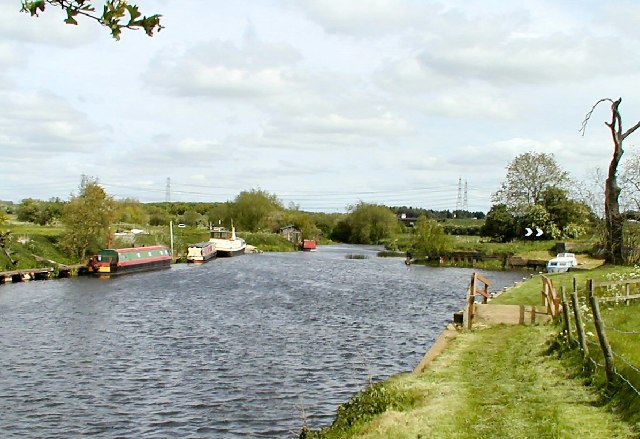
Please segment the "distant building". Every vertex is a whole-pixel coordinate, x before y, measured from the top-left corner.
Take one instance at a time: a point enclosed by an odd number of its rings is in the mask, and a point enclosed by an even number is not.
[[[292,225],[288,225],[280,228],[279,233],[286,239],[295,244],[299,243],[301,241],[302,235],[301,231],[296,228]]]

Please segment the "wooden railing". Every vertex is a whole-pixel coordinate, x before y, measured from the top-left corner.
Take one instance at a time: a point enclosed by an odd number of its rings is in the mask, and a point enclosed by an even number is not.
[[[488,289],[490,285],[490,281],[483,276],[477,273],[472,273],[469,289],[467,311],[467,328],[471,330],[475,309],[475,302],[476,294],[480,294],[482,297],[482,303],[486,304],[490,296]],[[480,284],[484,284],[482,288],[480,288]]]
[[[553,281],[546,276],[542,275],[542,284],[543,284],[541,293],[542,295],[542,303],[547,309],[547,313],[554,317],[558,316],[560,311],[560,298],[553,284]]]

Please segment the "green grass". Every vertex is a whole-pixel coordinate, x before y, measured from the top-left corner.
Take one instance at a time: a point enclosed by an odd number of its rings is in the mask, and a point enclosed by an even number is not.
[[[65,264],[72,264],[78,262],[73,258],[68,256],[57,246],[57,238],[61,233],[61,229],[53,228],[36,228],[21,227],[17,230],[12,228],[12,232],[9,244],[5,250],[9,253],[9,257],[2,251],[0,251],[0,271],[6,271],[18,269],[25,269],[49,266],[49,264],[38,261],[36,256]]]
[[[617,372],[630,382],[636,389],[640,389],[640,351],[639,347],[640,321],[638,317],[640,310],[640,301],[632,300],[627,306],[625,302],[613,303],[600,303],[601,316],[605,322],[607,339],[614,354],[614,366]],[[611,386],[606,382],[606,375],[602,367],[596,367],[591,378],[594,385],[605,390],[610,397],[608,404],[612,409],[617,410],[624,419],[636,426],[640,431],[640,397],[635,390],[618,378],[616,383]],[[598,364],[604,364],[604,358],[598,344],[597,333],[591,317],[587,315],[585,319],[585,329],[591,342],[589,345],[590,355]],[[578,336],[574,333],[574,339]]]
[[[371,404],[363,406],[359,412],[354,404],[363,396],[359,395],[350,402],[350,410],[339,410],[339,414],[332,427],[316,432],[306,432],[306,438],[367,438],[371,439],[438,438],[629,438],[638,437],[628,425],[598,404],[599,398],[597,394],[583,385],[582,379],[571,374],[556,356],[549,354],[548,344],[556,334],[555,328],[550,326],[533,327],[500,325],[482,331],[462,332],[448,347],[423,373],[399,375],[385,382],[384,411],[371,410]]]
[[[573,289],[574,278],[579,291],[584,291],[587,280],[591,278],[595,280],[605,280],[610,273],[630,273],[634,271],[633,267],[605,265],[592,270],[576,271],[564,273],[550,274],[546,274],[553,282],[555,288],[559,292],[564,286],[569,294]],[[542,305],[541,293],[542,289],[542,282],[539,275],[535,275],[531,280],[519,284],[493,299],[491,303],[500,304],[511,304]]]

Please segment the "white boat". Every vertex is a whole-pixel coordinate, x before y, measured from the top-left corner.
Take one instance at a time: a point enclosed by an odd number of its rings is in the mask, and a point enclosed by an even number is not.
[[[577,260],[574,253],[558,253],[555,258],[548,261],[546,269],[548,273],[560,273],[569,271],[569,269],[578,265]]]
[[[187,262],[198,264],[204,263],[216,257],[217,251],[214,242],[206,241],[190,245],[187,252]]]
[[[235,230],[234,226],[229,230],[223,227],[211,227],[210,232],[211,236],[209,241],[215,244],[218,257],[229,257],[244,254],[246,247],[246,243],[243,239],[236,236]]]

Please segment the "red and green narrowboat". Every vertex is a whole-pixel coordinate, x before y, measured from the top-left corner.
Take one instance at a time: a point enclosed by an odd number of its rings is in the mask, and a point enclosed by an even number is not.
[[[100,251],[89,260],[88,267],[90,272],[99,275],[111,275],[167,268],[170,266],[172,259],[171,253],[167,247],[159,245],[144,247],[136,247],[117,249],[104,249]]]

